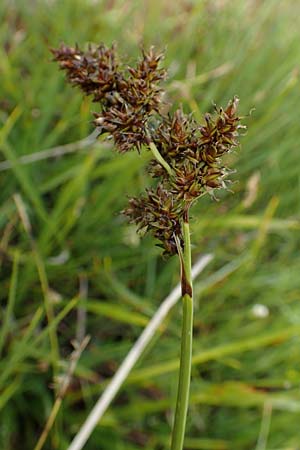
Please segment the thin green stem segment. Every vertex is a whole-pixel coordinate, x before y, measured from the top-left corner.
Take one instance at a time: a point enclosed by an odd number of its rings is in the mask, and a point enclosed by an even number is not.
[[[183,258],[181,262],[182,266],[182,281],[183,295],[182,299],[183,311],[180,364],[178,390],[174,424],[172,436],[171,450],[182,450],[183,446],[189,398],[191,371],[192,345],[193,313],[192,283],[191,270],[191,250],[189,224],[187,219],[183,225],[184,249]]]
[[[170,166],[161,155],[158,150],[155,144],[151,141],[149,142],[149,146],[151,150],[153,155],[160,164],[164,167],[168,174],[172,177],[173,175],[173,171],[171,167]]]
[[[176,407],[171,446],[171,450],[182,450],[183,446],[189,398],[191,371],[192,349],[193,313],[192,275],[191,268],[191,249],[188,210],[190,205],[187,204],[184,215],[182,228],[184,244],[184,251],[182,255],[179,242],[178,251],[181,267],[181,280],[182,294],[183,316],[182,324],[181,347],[180,365]],[[159,152],[149,133],[148,135],[149,141],[149,146],[153,155],[156,159],[165,169],[171,178],[175,175],[172,169]]]
[[[190,231],[189,227],[188,216],[186,220],[186,221],[183,222],[183,233],[184,245],[183,262],[183,266],[185,275],[186,283],[189,285],[190,289],[190,295],[192,298],[192,273],[191,254],[191,250]]]

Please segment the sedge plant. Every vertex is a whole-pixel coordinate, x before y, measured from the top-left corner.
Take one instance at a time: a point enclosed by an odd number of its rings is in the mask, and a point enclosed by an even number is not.
[[[89,46],[85,52],[78,47],[70,47],[63,44],[57,49],[52,49],[54,59],[66,73],[68,81],[82,90],[85,95],[92,96],[93,101],[100,105],[100,112],[94,114],[94,124],[101,135],[105,134],[112,140],[117,151],[123,153],[135,150],[139,153],[143,150],[151,151],[153,157],[148,166],[148,173],[155,180],[142,196],[130,198],[128,207],[123,210],[123,214],[133,223],[137,225],[137,231],[143,234],[149,232],[157,239],[165,257],[177,255],[180,262],[183,312],[182,325],[180,365],[176,409],[171,441],[171,450],[182,450],[184,438],[190,388],[193,320],[193,292],[191,272],[190,210],[194,203],[205,194],[209,194],[214,198],[214,191],[227,187],[229,170],[222,161],[223,156],[239,145],[238,139],[239,131],[242,126],[237,114],[238,98],[234,97],[228,104],[225,109],[214,107],[214,113],[205,115],[203,124],[197,123],[193,116],[184,114],[182,107],[170,113],[171,107],[164,101],[165,93],[161,85],[166,77],[166,70],[160,67],[163,54],[155,52],[153,48],[148,51],[142,51],[142,56],[135,66],[127,65],[119,59],[115,45],[109,48],[102,44],[97,47]]]

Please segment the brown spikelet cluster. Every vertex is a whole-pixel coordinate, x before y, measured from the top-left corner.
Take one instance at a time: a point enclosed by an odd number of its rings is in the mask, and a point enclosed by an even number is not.
[[[205,114],[205,125],[197,124],[191,116],[184,115],[181,110],[177,110],[173,116],[164,120],[158,128],[154,138],[157,147],[164,158],[174,170],[175,176],[172,182],[172,191],[185,200],[191,201],[207,191],[224,187],[224,178],[228,172],[223,166],[220,158],[238,145],[238,130],[243,126],[239,125],[240,118],[236,115],[239,98],[235,97],[228,105],[225,110],[215,108],[215,115]],[[155,177],[165,177],[166,173],[156,161],[152,161],[149,168],[150,174]]]
[[[150,231],[160,242],[166,255],[172,255],[178,252],[178,245],[183,246],[182,231],[182,222],[187,219],[190,205],[205,193],[213,194],[214,190],[226,187],[225,178],[229,172],[222,161],[222,156],[239,145],[238,138],[240,126],[240,119],[237,114],[238,101],[237,97],[230,101],[225,109],[215,107],[214,113],[205,115],[203,124],[197,123],[191,115],[185,115],[181,109],[176,110],[174,114],[164,115],[161,106],[164,92],[160,84],[166,77],[166,70],[159,68],[163,55],[155,52],[152,47],[148,52],[143,51],[140,61],[133,67],[120,62],[114,44],[110,49],[102,44],[96,48],[90,47],[85,51],[63,45],[52,51],[54,59],[65,72],[70,83],[79,87],[85,94],[93,96],[93,101],[100,104],[101,112],[96,114],[94,123],[102,133],[112,136],[117,150],[122,153],[135,149],[140,151],[143,146],[151,150],[156,149],[161,158],[155,157],[149,164],[149,172],[157,181],[156,188],[147,190],[146,195],[130,199],[128,207],[123,212],[131,222],[137,224],[139,231]]]
[[[164,117],[155,131],[152,137],[155,144],[160,153],[172,169],[172,177],[155,158],[150,162],[149,171],[152,176],[160,180],[158,186],[158,192],[166,192],[172,196],[172,207],[177,213],[180,221],[184,217],[186,212],[194,201],[206,193],[213,194],[215,189],[226,188],[226,177],[229,171],[223,164],[221,157],[239,145],[238,140],[239,129],[244,127],[240,124],[240,119],[237,115],[238,99],[237,96],[227,104],[226,110],[215,108],[214,115],[206,114],[204,125],[197,124],[191,116],[183,114],[182,109],[176,110],[173,116]],[[154,235],[160,239],[165,246],[165,254],[176,254],[175,238],[169,238],[166,246],[166,237],[162,233],[158,234],[155,227],[151,225],[150,229],[154,230]],[[134,217],[130,209],[125,211],[134,223],[139,223],[140,217]],[[151,197],[143,200],[145,204],[151,203]],[[174,231],[180,229],[174,225]],[[181,233],[174,234],[181,238]]]
[[[86,95],[92,95],[95,102],[100,101],[104,103],[109,102],[109,93],[116,89],[118,81],[117,79],[118,67],[119,67],[114,46],[109,49],[102,45],[96,48],[91,47],[85,52],[81,51],[78,46],[73,48],[63,44],[57,49],[51,49],[54,56],[54,60],[58,62],[61,69],[65,70],[67,77],[71,84],[78,86]]]
[[[181,226],[181,222],[183,211],[180,204],[175,200],[173,195],[160,184],[159,184],[155,190],[149,188],[146,192],[146,196],[134,197],[129,200],[129,207],[123,211],[130,220],[138,225],[138,230],[144,232],[151,231],[155,238],[161,242],[160,246],[164,249],[164,255],[171,255],[176,254],[177,250],[175,237],[177,236],[182,246],[183,244]]]
[[[61,69],[65,70],[69,81],[80,88],[85,94],[93,96],[93,102],[99,102],[101,106],[101,113],[95,114],[96,118],[94,122],[103,132],[109,133],[113,136],[116,147],[120,152],[126,152],[134,148],[140,149],[147,141],[147,132],[148,122],[153,113],[158,113],[162,102],[162,90],[159,84],[166,76],[165,70],[159,68],[159,64],[162,58],[163,54],[156,54],[152,48],[147,52],[143,51],[142,58],[135,67],[129,66],[125,67],[120,65],[115,45],[109,48],[102,44],[95,48],[90,47],[85,53],[77,47],[73,48],[61,45],[59,49],[52,50],[54,60],[58,62]]]

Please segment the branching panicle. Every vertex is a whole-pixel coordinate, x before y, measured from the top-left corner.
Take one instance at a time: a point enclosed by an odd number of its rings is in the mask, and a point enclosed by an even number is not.
[[[126,66],[119,61],[115,45],[109,48],[102,44],[97,47],[89,47],[87,51],[62,45],[52,52],[61,69],[65,70],[70,83],[77,86],[87,95],[91,95],[94,101],[100,104],[101,111],[95,114],[94,124],[99,128],[101,134],[106,133],[112,136],[117,149],[121,154],[136,148],[139,153],[143,147],[155,149],[154,158],[149,165],[149,173],[158,180],[156,189],[148,189],[146,196],[131,199],[129,206],[123,213],[132,221],[137,224],[139,230],[150,231],[161,243],[165,254],[174,255],[178,250],[176,241],[183,245],[182,234],[182,218],[192,203],[207,192],[212,194],[215,189],[226,188],[225,178],[230,171],[222,164],[221,157],[238,145],[238,135],[240,119],[237,115],[238,97],[231,100],[225,109],[215,107],[214,114],[206,114],[203,125],[198,124],[191,115],[184,114],[181,108],[166,116],[161,112],[164,92],[160,84],[166,77],[166,71],[159,67],[164,54],[156,53],[152,46],[148,52],[143,49],[141,58],[135,67]]]

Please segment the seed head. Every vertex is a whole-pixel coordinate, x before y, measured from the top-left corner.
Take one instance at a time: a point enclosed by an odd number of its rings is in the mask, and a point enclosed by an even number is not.
[[[182,109],[178,109],[172,114],[164,115],[162,109],[164,91],[160,84],[166,77],[166,71],[159,67],[164,54],[155,52],[152,46],[148,52],[143,49],[141,58],[135,66],[125,65],[119,59],[115,45],[109,48],[102,44],[97,47],[89,46],[85,52],[77,46],[73,48],[63,44],[57,49],[52,50],[54,59],[65,72],[70,83],[80,88],[84,94],[92,96],[94,102],[100,104],[100,112],[94,114],[94,123],[102,134],[107,134],[113,138],[117,150],[122,153],[135,149],[140,152],[143,147],[151,149],[155,157],[149,164],[149,172],[156,181],[156,187],[147,190],[145,195],[130,199],[128,208],[123,211],[130,221],[136,224],[141,232],[149,231],[159,240],[165,254],[174,255],[178,250],[178,244],[183,248],[182,222],[187,219],[190,205],[207,192],[211,194],[217,189],[226,188],[226,177],[230,172],[223,164],[222,157],[239,145],[238,140],[240,126],[240,119],[237,114],[238,98],[234,96],[225,109],[215,107],[213,114],[206,114],[202,125],[196,122],[192,116],[184,114]]]

